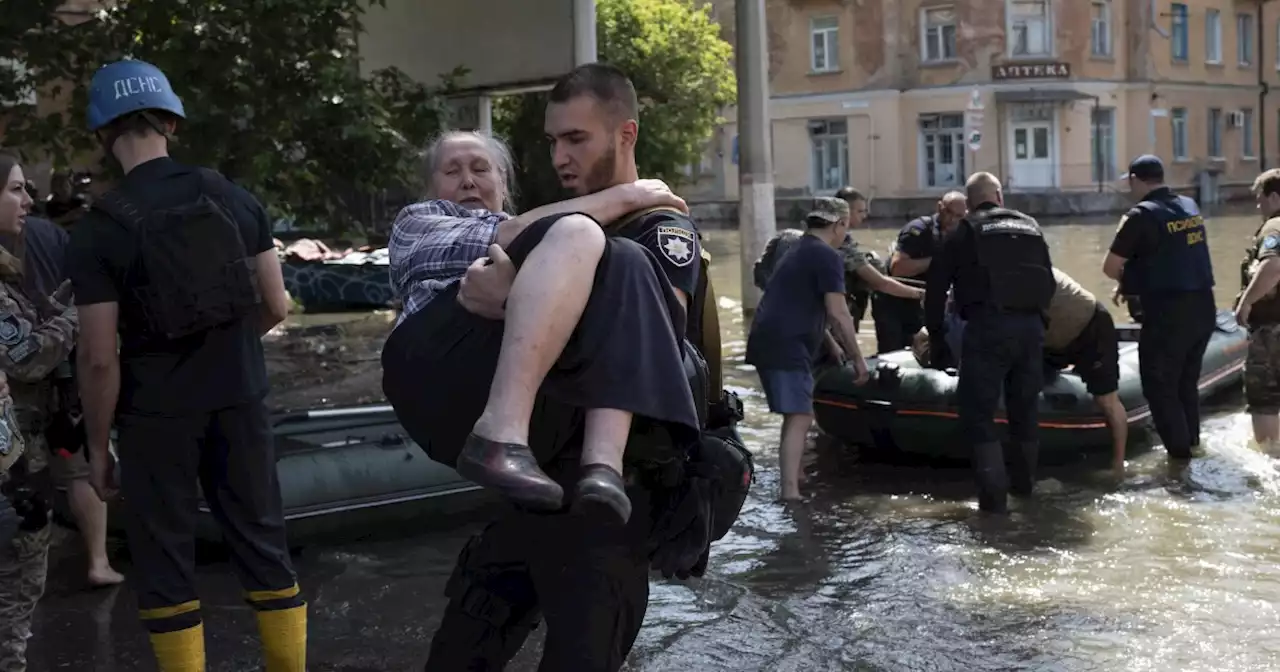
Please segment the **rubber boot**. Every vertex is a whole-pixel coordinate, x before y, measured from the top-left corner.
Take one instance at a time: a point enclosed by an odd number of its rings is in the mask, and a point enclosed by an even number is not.
[[[1030,498],[1033,494],[1038,456],[1039,442],[1023,442],[1015,444],[1012,459],[1012,476],[1010,484],[1010,493],[1020,498]]]
[[[288,609],[258,611],[257,616],[260,636],[262,641],[267,672],[306,672],[307,622],[306,604]]]
[[[172,632],[150,633],[150,639],[160,672],[205,672],[206,666],[204,632],[202,623],[185,629]]]
[[[997,442],[977,444],[974,448],[973,465],[978,491],[979,509],[984,512],[1002,514],[1008,511],[1007,497],[1009,486],[1005,467],[1003,450],[1001,444]]]

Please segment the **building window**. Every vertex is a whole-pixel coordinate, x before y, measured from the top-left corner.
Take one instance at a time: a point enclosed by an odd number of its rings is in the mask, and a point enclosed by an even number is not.
[[[1219,108],[1209,108],[1208,113],[1207,144],[1208,154],[1210,158],[1220,158],[1223,156],[1222,149],[1222,110]]]
[[[1111,16],[1111,3],[1107,1],[1095,1],[1092,5],[1091,51],[1092,55],[1106,57],[1112,55],[1110,14]]]
[[[850,183],[848,160],[849,151],[847,121],[839,118],[829,120],[810,120],[809,127],[812,145],[813,186],[815,192],[833,192]]]
[[[812,72],[831,72],[838,69],[838,19],[834,17],[818,17],[811,20],[811,41],[812,47],[811,60]]]
[[[965,158],[966,150],[964,135],[964,115],[957,113],[951,114],[923,115],[919,121],[921,150],[923,155],[923,165],[922,184],[923,188],[958,186],[963,184],[966,174]]]
[[[1186,160],[1188,157],[1188,145],[1187,110],[1184,108],[1175,108],[1171,110],[1171,119],[1173,154],[1175,160]]]
[[[1205,26],[1205,58],[1207,63],[1218,63],[1222,62],[1221,43],[1221,19],[1220,12],[1215,9],[1207,9],[1206,13]]]
[[[1189,39],[1188,16],[1188,10],[1187,5],[1180,3],[1173,3],[1171,10],[1171,55],[1173,60],[1184,62],[1188,60],[1188,43]]]
[[[1254,116],[1252,108],[1241,108],[1240,113],[1242,118],[1241,137],[1241,154],[1243,158],[1250,159],[1255,158],[1254,137],[1254,130],[1253,128]]]
[[[1095,108],[1092,112],[1091,138],[1092,148],[1092,173],[1094,182],[1110,181],[1116,179],[1115,159],[1116,151],[1114,126],[1115,110],[1111,108]]]
[[[1238,63],[1241,65],[1249,65],[1252,60],[1254,48],[1253,44],[1254,32],[1253,16],[1250,14],[1237,14],[1237,41]]]
[[[1052,54],[1052,37],[1048,0],[1009,0],[1009,24],[1008,33],[1011,37],[1011,56],[1047,56]]]
[[[934,62],[950,60],[956,58],[956,22],[954,9],[950,7],[943,8],[927,8],[922,11],[923,15],[922,58],[923,62]]]

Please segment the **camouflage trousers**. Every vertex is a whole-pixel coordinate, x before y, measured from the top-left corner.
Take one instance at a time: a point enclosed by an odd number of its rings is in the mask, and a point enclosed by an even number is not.
[[[1280,324],[1269,324],[1250,327],[1244,379],[1246,400],[1249,414],[1257,415],[1274,415],[1280,413]]]
[[[43,595],[46,579],[48,554],[53,525],[47,524],[41,530],[33,532],[20,531],[8,548],[0,548],[0,672],[27,672],[26,656],[27,642],[31,635],[31,625],[36,605]],[[29,465],[35,470],[47,468],[47,453],[42,434],[26,436]]]

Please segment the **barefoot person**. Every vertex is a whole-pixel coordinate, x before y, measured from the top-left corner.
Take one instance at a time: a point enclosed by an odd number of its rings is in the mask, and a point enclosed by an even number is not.
[[[55,372],[56,411],[46,435],[50,456],[50,474],[56,487],[66,493],[69,509],[85,545],[88,559],[87,582],[92,587],[117,585],[125,578],[111,566],[106,547],[107,529],[107,504],[98,498],[89,481],[89,467],[79,417],[80,405],[73,375],[73,357]],[[0,235],[0,243],[10,250],[23,250],[23,287],[32,296],[46,296],[52,294],[68,277],[64,270],[64,259],[69,236],[65,229],[46,219],[28,216],[20,236]]]
[[[746,362],[756,367],[771,411],[784,416],[779,450],[782,476],[780,499],[787,501],[800,499],[799,472],[804,445],[813,420],[813,364],[823,343],[828,323],[838,343],[856,371],[859,384],[868,378],[866,364],[860,352],[852,319],[845,297],[845,278],[842,257],[837,250],[843,242],[850,223],[850,207],[843,199],[819,198],[806,218],[806,234],[779,263],[769,280],[752,324],[747,344]],[[919,290],[912,289],[918,301],[924,294]]]
[[[0,247],[0,368],[9,382],[18,428],[6,423],[4,428],[21,430],[22,453],[11,450],[19,441],[6,434],[7,452],[0,457],[0,492],[23,515],[19,532],[0,550],[0,670],[25,672],[27,642],[31,636],[32,616],[45,588],[50,537],[49,506],[38,486],[48,463],[44,421],[51,411],[53,372],[67,360],[76,341],[79,319],[64,285],[53,296],[31,295],[23,288],[23,262],[12,250]],[[32,204],[21,167],[13,155],[0,154],[0,231],[20,241],[24,222]]]

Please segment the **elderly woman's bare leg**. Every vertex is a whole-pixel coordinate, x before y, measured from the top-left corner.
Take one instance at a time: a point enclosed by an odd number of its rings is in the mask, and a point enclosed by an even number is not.
[[[605,235],[596,222],[584,216],[570,215],[558,220],[523,262],[508,297],[501,351],[486,405],[458,461],[458,473],[482,485],[496,489],[509,498],[539,508],[555,509],[563,505],[564,489],[541,470],[528,446],[530,420],[539,388],[577,326],[590,297],[595,271],[605,249]],[[585,470],[584,476],[591,476],[595,494],[617,508],[625,521],[630,512],[621,477],[622,458],[631,424],[631,413],[610,409],[589,409],[586,416],[583,464],[604,467]]]

